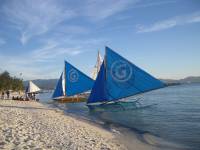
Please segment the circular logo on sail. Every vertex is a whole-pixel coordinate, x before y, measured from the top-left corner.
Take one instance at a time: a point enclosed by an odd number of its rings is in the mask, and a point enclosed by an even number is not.
[[[120,82],[124,82],[129,80],[131,78],[133,70],[132,69],[131,65],[129,63],[122,60],[118,60],[120,61],[114,61],[116,62],[112,63],[111,68],[111,75],[113,79]]]
[[[71,82],[77,82],[79,78],[79,74],[78,73],[75,69],[71,69],[68,74],[68,78],[70,81]]]

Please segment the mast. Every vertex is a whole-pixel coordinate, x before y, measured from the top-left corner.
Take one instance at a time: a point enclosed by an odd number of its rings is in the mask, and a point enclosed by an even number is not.
[[[97,64],[97,75],[98,73],[99,72],[102,61],[102,58],[99,51],[98,50],[97,62],[96,66]]]
[[[106,66],[107,62],[107,50],[105,45],[105,50],[104,59],[105,73],[105,80],[107,80],[107,64]]]
[[[66,83],[67,85],[66,80],[66,64],[64,60],[64,69],[63,73],[64,79],[63,77],[64,82],[63,80],[64,84],[64,91],[63,92],[65,97],[66,95],[66,90],[67,92],[66,87]]]

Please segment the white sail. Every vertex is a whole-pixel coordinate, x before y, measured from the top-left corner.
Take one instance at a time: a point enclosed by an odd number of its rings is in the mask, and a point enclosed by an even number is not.
[[[26,92],[27,93],[34,93],[39,91],[42,90],[31,81],[29,81],[28,86]]]
[[[63,71],[62,78],[62,87],[64,97],[66,92],[65,90],[66,88],[65,85],[66,87],[65,82],[66,84],[65,79],[65,71]]]
[[[103,61],[103,60],[101,56],[99,51],[98,50],[97,61],[93,69],[91,77],[92,77],[92,79],[96,80],[97,75],[100,69],[101,65]]]

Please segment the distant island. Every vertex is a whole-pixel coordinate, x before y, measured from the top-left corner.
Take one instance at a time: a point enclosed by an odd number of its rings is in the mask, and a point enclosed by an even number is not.
[[[53,90],[55,87],[57,83],[58,79],[37,79],[35,80],[30,80],[33,82],[41,89],[48,90]],[[23,83],[25,88],[26,86],[27,88],[28,82],[28,81],[24,81]]]
[[[171,79],[159,79],[162,81],[167,85],[174,85],[183,84],[196,83],[200,83],[200,76],[191,76],[181,79],[177,80]]]
[[[159,79],[162,81],[167,85],[169,86],[174,85],[182,84],[195,83],[200,83],[200,76],[191,76],[187,77],[183,79],[176,80],[172,79]],[[37,80],[32,80],[34,83],[42,89],[47,90],[53,90],[55,87],[58,80],[59,79],[35,79]],[[24,82],[24,86],[25,88],[28,84],[28,81],[24,81],[23,84]]]

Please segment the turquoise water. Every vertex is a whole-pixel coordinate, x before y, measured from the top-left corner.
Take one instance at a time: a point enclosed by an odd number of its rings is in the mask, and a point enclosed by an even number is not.
[[[90,111],[85,105],[85,103],[73,104],[56,104],[52,105],[58,107],[61,109],[65,110],[66,113],[77,116],[83,119],[95,121],[107,126],[115,126],[115,130],[120,126],[128,129],[131,131],[139,133],[137,134],[149,133],[157,137],[159,137],[167,141],[182,145],[184,149],[199,150],[200,148],[200,84],[184,84],[186,85],[173,86],[153,91],[142,95],[140,102],[139,108],[134,108],[126,110],[120,109],[115,110],[115,108],[110,108],[103,111]],[[48,94],[42,96],[43,102],[48,102]]]

